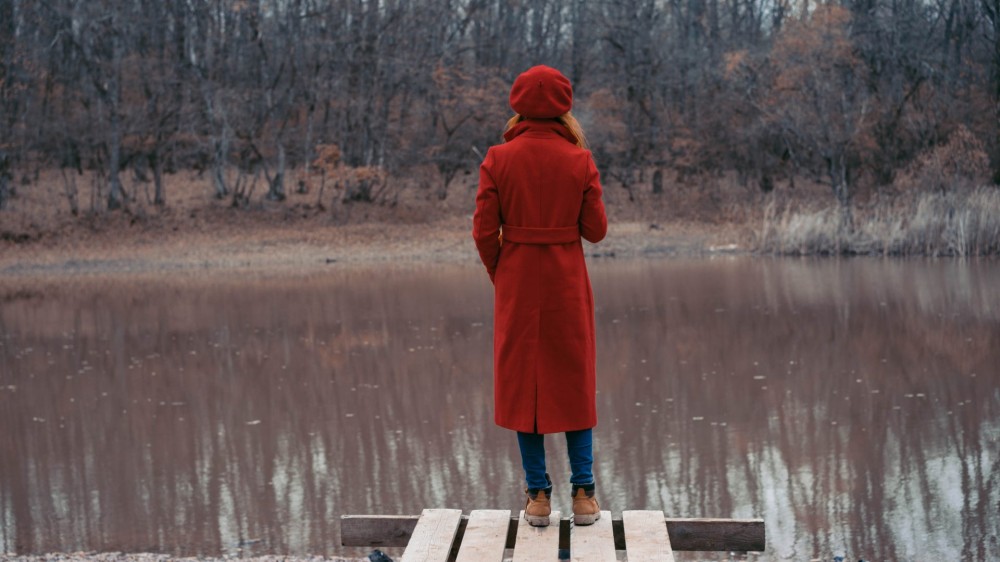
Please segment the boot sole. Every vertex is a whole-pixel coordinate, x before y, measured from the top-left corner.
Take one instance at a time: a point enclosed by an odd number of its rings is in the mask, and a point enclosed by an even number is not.
[[[594,524],[600,517],[600,513],[599,512],[595,514],[574,514],[574,525],[585,526]]]
[[[536,516],[525,514],[525,518],[530,526],[537,527],[544,527],[549,526],[550,522],[550,516]]]

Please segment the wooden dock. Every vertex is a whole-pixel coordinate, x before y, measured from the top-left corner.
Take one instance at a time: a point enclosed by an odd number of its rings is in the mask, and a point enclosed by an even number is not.
[[[563,518],[557,510],[552,513],[549,527],[531,527],[522,517],[507,510],[474,510],[467,516],[455,509],[425,509],[420,516],[345,515],[341,517],[342,545],[347,546],[406,547],[401,562],[501,562],[507,558],[515,562],[530,562],[561,559],[582,562],[612,562],[623,560],[650,562],[674,562],[673,551],[763,551],[765,546],[765,527],[762,519],[688,519],[666,518],[661,511],[623,511],[620,518],[613,518],[610,511],[602,511],[600,520],[589,526],[573,526],[571,517]]]

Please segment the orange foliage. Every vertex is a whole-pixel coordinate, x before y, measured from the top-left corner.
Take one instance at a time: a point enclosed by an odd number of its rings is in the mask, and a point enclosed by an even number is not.
[[[601,88],[596,90],[585,99],[577,103],[581,111],[574,110],[582,124],[590,142],[591,146],[600,147],[602,152],[609,155],[623,155],[628,149],[628,131],[624,120],[623,109],[624,105],[614,94],[610,88]]]
[[[951,135],[946,143],[928,149],[915,159],[897,179],[896,185],[904,189],[915,189],[921,191],[947,191],[978,186],[985,183],[990,173],[989,160],[984,143],[962,124]]]
[[[332,175],[339,165],[341,160],[342,154],[340,147],[336,144],[320,144],[315,147],[316,157],[310,166],[317,171]]]
[[[749,54],[747,50],[741,50],[724,53],[724,76],[728,79],[732,79],[739,73],[746,70],[749,65]]]
[[[316,157],[307,168],[299,171],[296,177],[300,192],[307,192],[315,185],[318,177],[320,182],[330,181],[335,192],[340,192],[338,196],[344,202],[358,201],[363,202],[385,202],[388,195],[387,186],[388,173],[383,168],[376,166],[363,166],[353,167],[342,164],[342,151],[338,144],[320,144],[315,147]]]
[[[811,156],[813,169],[822,169],[828,176],[835,193],[842,205],[849,201],[851,176],[877,145],[872,135],[872,100],[867,89],[867,67],[856,54],[850,35],[851,15],[847,9],[836,5],[820,5],[806,19],[789,23],[780,33],[771,52],[772,80],[769,91],[763,102],[768,118],[801,146],[799,152]]]
[[[466,71],[456,65],[446,65],[439,63],[434,69],[432,77],[438,96],[436,100],[436,107],[440,127],[444,128],[447,136],[451,137],[455,131],[470,120],[485,125],[489,122],[496,122],[496,130],[501,130],[506,114],[500,110],[505,104],[497,102],[504,99],[509,88],[496,73],[480,69]]]
[[[681,178],[698,173],[703,167],[703,162],[709,150],[701,140],[688,128],[679,128],[674,130],[670,143],[671,166],[678,170]]]
[[[773,58],[778,71],[775,85],[777,90],[802,91],[818,85],[813,83],[828,78],[831,74],[844,71],[853,72],[861,70],[861,61],[855,56],[850,34],[851,15],[847,8],[828,4],[817,7],[808,19],[790,22],[780,35],[773,49]]]

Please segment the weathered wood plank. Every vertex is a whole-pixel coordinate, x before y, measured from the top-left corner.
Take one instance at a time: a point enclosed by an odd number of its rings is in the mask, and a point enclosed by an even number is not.
[[[731,551],[744,552],[765,550],[765,522],[761,519],[713,519],[691,518],[667,518],[665,521],[674,551]],[[405,547],[419,516],[409,515],[342,515],[341,520],[341,538],[343,546]],[[621,518],[614,518],[613,525],[616,549],[625,550],[624,533]],[[516,517],[512,515],[507,548],[513,548],[514,531],[518,526]],[[569,528],[568,519],[563,519],[563,527]]]
[[[666,523],[673,551],[764,551],[766,542],[764,521],[760,519],[710,519],[688,518],[667,518]]]
[[[627,559],[634,562],[675,562],[665,522],[663,511],[630,511],[622,511]]]
[[[424,509],[407,544],[401,560],[405,562],[447,562],[462,516],[461,510],[445,509]]]
[[[419,516],[407,515],[342,515],[340,520],[342,546],[405,547],[416,525]]]
[[[555,560],[558,554],[559,538],[560,512],[554,510],[550,516],[550,525],[546,527],[533,527],[524,520],[522,511],[519,517],[519,522],[516,539],[514,546],[513,562],[537,562],[545,560]]]
[[[574,526],[571,532],[571,543],[570,548],[571,560],[575,562],[616,562],[611,511],[602,511],[601,516],[593,525],[583,526]]]
[[[475,510],[470,513],[461,543],[456,562],[502,562],[511,518],[511,510]]]

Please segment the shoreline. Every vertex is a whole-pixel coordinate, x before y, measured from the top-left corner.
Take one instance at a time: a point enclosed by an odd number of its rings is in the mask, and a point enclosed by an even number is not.
[[[263,226],[254,228],[224,225],[213,231],[182,232],[160,229],[148,229],[125,233],[115,230],[77,237],[64,237],[54,240],[0,244],[0,278],[62,278],[79,276],[227,272],[285,272],[323,270],[331,267],[450,263],[480,264],[471,235],[471,219],[451,217],[430,222],[414,224],[373,222],[345,225],[318,225]],[[607,237],[599,244],[583,243],[586,257],[596,259],[686,257],[749,253],[734,242],[735,236],[727,236],[710,225],[694,223],[671,223],[663,226],[635,221],[610,223]]]
[[[158,207],[140,197],[120,211],[85,211],[76,216],[66,211],[61,177],[49,169],[30,187],[20,190],[0,216],[0,277],[53,278],[80,275],[117,275],[143,273],[317,269],[333,265],[404,263],[479,263],[471,235],[476,179],[468,177],[440,194],[404,182],[396,187],[401,197],[390,203],[353,203],[331,193],[325,198],[315,190],[293,190],[280,202],[255,199],[243,206],[209,197],[208,179],[187,172],[169,176],[170,205]],[[844,228],[842,209],[829,199],[828,187],[808,182],[762,194],[743,189],[733,177],[725,176],[675,184],[673,189],[655,195],[648,189],[625,189],[614,183],[605,186],[604,199],[609,221],[608,237],[597,246],[584,242],[587,257],[639,259],[670,257],[702,257],[723,254],[786,256],[1000,257],[1000,191],[993,186],[958,188],[944,192],[911,191],[860,199],[853,204],[851,228]]]

